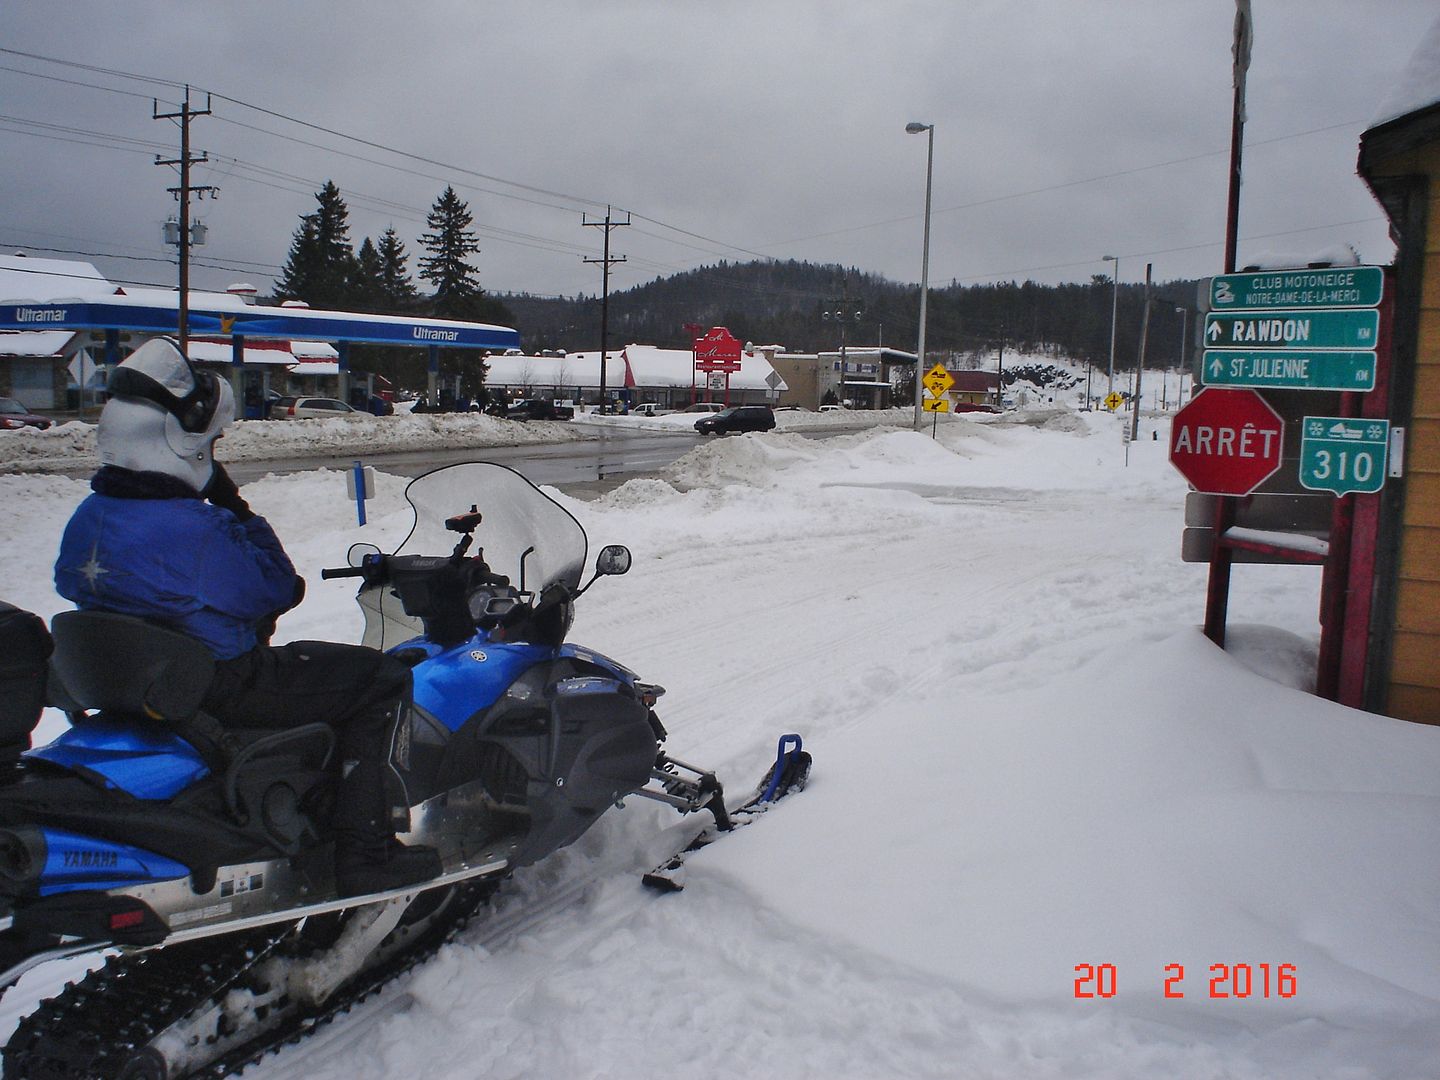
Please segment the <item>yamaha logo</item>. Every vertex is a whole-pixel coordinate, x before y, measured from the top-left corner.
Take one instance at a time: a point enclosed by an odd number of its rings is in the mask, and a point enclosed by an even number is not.
[[[487,655],[485,652],[478,650],[474,650],[469,654],[471,659],[477,662],[485,662],[487,659]]]
[[[63,852],[63,866],[67,869],[114,869],[118,867],[118,856],[116,852],[110,851],[80,850]]]

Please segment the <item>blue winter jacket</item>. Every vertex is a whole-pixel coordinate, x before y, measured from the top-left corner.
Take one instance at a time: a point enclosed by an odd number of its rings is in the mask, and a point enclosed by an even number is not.
[[[295,569],[269,524],[257,515],[242,522],[232,513],[197,497],[123,497],[95,492],[81,503],[66,526],[55,568],[55,589],[82,609],[111,611],[163,622],[202,641],[220,660],[236,657],[256,647],[255,623],[266,616],[290,606],[296,594]]]

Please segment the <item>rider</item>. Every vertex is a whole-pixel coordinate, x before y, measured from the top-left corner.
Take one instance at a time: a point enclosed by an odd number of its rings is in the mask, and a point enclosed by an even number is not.
[[[112,611],[160,622],[198,639],[216,656],[216,673],[201,708],[225,724],[281,729],[320,720],[337,732],[342,770],[333,818],[336,887],[343,896],[413,885],[441,873],[436,851],[396,841],[393,820],[404,815],[403,786],[388,761],[392,731],[406,717],[411,691],[410,668],[386,653],[360,646],[311,641],[268,645],[276,617],[299,603],[305,587],[268,522],[253,512],[212,451],[233,417],[233,396],[226,380],[191,365],[172,340],[151,339],[115,368],[99,423],[97,443],[101,466],[65,530],[55,568],[56,590],[82,609]]]

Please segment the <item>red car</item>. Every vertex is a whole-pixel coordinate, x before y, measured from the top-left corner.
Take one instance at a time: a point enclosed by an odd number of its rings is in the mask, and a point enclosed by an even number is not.
[[[42,430],[47,429],[52,425],[52,421],[46,417],[32,413],[20,402],[14,398],[0,397],[0,430],[34,427]]]

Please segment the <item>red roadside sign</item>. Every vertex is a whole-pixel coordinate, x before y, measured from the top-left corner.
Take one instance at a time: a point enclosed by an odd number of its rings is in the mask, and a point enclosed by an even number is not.
[[[741,368],[741,358],[742,344],[724,327],[714,327],[703,336],[694,340],[695,366],[697,370],[708,371],[738,372]]]
[[[1198,492],[1241,497],[1250,493],[1280,468],[1284,426],[1282,418],[1253,390],[1205,388],[1176,414],[1171,431],[1170,461]]]

